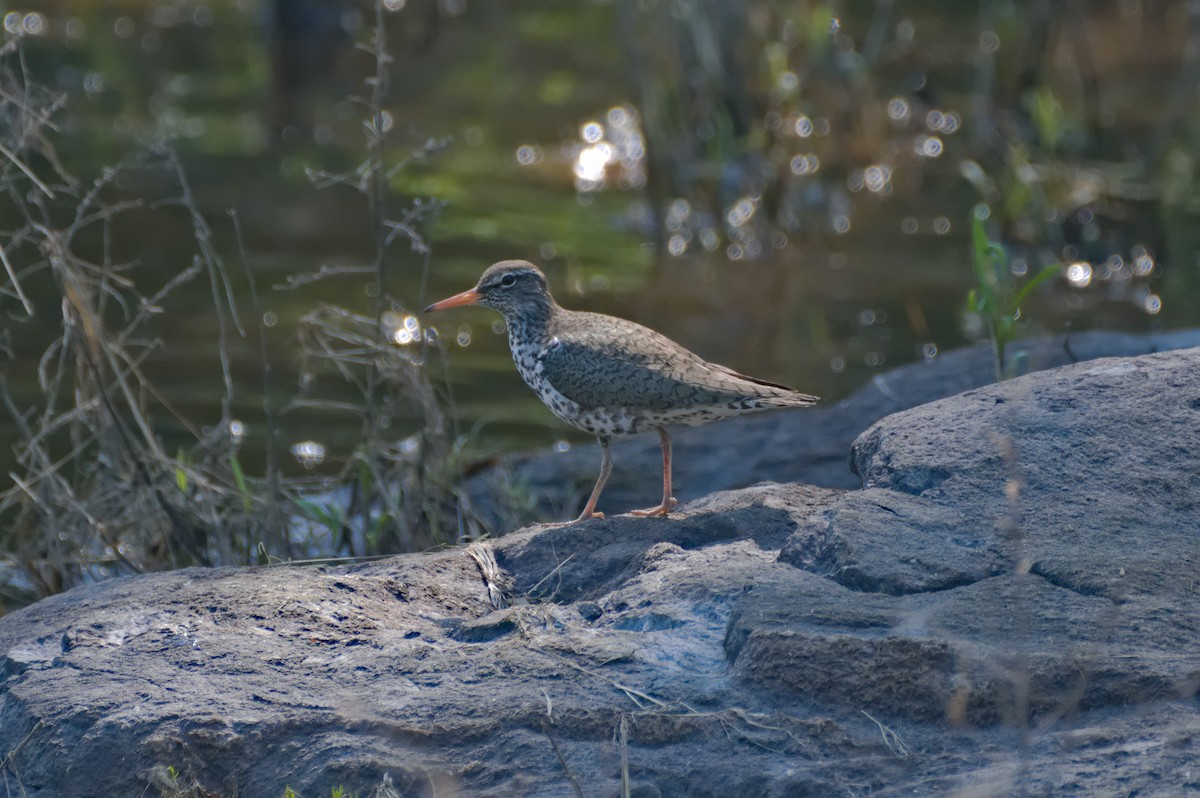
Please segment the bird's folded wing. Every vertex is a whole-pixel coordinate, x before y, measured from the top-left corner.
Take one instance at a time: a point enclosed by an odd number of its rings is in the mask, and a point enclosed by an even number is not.
[[[746,394],[739,386],[743,381],[726,370],[713,366],[666,338],[645,328],[609,329],[603,336],[585,333],[561,334],[549,344],[540,357],[544,376],[557,391],[585,408],[620,407],[635,409],[665,409],[730,402]]]

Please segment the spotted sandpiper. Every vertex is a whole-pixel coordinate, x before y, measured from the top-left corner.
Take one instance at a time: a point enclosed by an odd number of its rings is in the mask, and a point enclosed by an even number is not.
[[[520,375],[557,417],[596,436],[603,454],[600,474],[578,521],[604,517],[595,508],[612,468],[609,440],[653,429],[660,434],[663,458],[663,498],[660,506],[631,513],[638,516],[667,516],[676,503],[672,496],[670,424],[699,425],[723,418],[774,408],[809,407],[819,399],[776,384],[752,378],[707,361],[655,331],[619,317],[562,309],[551,295],[544,274],[528,261],[512,260],[495,263],[485,271],[474,288],[430,305],[425,312],[476,304],[498,310],[505,318],[512,355]]]

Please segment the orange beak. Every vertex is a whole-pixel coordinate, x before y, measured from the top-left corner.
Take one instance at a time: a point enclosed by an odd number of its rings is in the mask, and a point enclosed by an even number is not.
[[[430,305],[422,312],[426,313],[438,311],[456,307],[476,304],[482,296],[475,288],[468,290],[445,299]]]

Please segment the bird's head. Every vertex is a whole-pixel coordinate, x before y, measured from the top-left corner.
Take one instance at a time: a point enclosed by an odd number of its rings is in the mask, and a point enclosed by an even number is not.
[[[425,313],[469,305],[480,305],[498,310],[508,318],[516,316],[540,316],[546,313],[554,302],[549,292],[545,276],[537,267],[526,261],[512,260],[495,263],[485,271],[474,288],[435,303],[426,308]]]

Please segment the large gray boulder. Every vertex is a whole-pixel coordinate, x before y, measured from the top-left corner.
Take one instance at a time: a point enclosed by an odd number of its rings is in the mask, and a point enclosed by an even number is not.
[[[673,429],[676,497],[685,503],[717,491],[741,488],[767,480],[849,489],[859,487],[859,480],[847,465],[847,451],[861,432],[884,416],[990,384],[996,379],[992,349],[983,345],[941,353],[934,360],[904,365],[878,376],[843,400],[796,411],[777,411],[691,428]],[[599,469],[600,453],[594,442],[583,442],[564,451],[546,451],[510,456],[468,481],[467,494],[475,509],[497,532],[537,518],[576,518],[590,491]],[[1200,345],[1200,329],[1140,334],[1094,331],[1014,343],[1009,352],[1020,354],[1015,364],[1026,374],[1101,357],[1142,355]],[[615,466],[599,508],[608,513],[656,505],[661,500],[659,442],[655,435],[615,441],[612,448]],[[509,512],[513,493],[536,498],[531,517]]]
[[[225,796],[328,795],[336,785],[366,794],[387,775],[400,795],[591,796],[644,796],[943,795],[1184,795],[1200,793],[1200,432],[1199,349],[1080,363],[975,390],[886,417],[856,439],[851,458],[863,490],[770,483],[704,496],[668,519],[611,518],[562,527],[529,529],[473,546],[349,567],[195,570],[120,579],[71,591],[0,619],[0,779],[10,794],[33,798],[148,794],[182,785]]]

